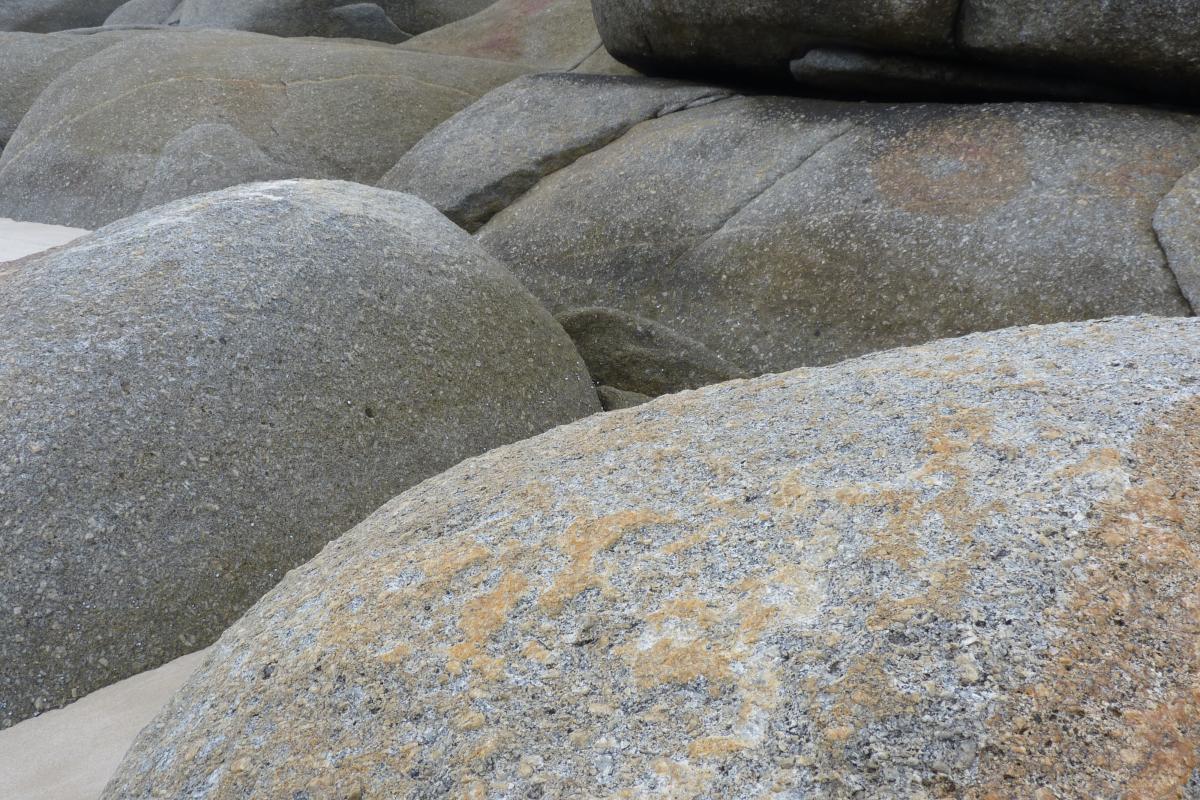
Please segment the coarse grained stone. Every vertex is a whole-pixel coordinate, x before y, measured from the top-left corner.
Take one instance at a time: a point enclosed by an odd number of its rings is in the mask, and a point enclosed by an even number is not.
[[[1182,262],[1161,246],[1153,225],[1158,207],[1178,181],[1200,164],[1200,127],[1191,115],[1131,106],[1040,103],[969,105],[849,103],[775,96],[732,96],[644,120],[613,141],[573,130],[557,160],[551,138],[535,135],[590,92],[575,78],[549,76],[538,83],[537,102],[479,103],[428,134],[439,153],[422,164],[409,160],[406,179],[388,184],[458,210],[460,198],[489,197],[506,173],[523,178],[531,173],[521,131],[552,146],[536,154],[542,163],[565,163],[489,218],[477,235],[556,314],[587,307],[610,307],[666,326],[751,374],[831,363],[868,352],[982,330],[1126,314],[1191,315],[1173,266]],[[1200,219],[1184,213],[1173,227],[1176,240],[1200,225]],[[611,93],[609,117],[620,118],[621,96]],[[492,142],[481,143],[473,131],[494,131]],[[485,163],[472,175],[461,164]]]
[[[671,797],[718,800],[782,797],[996,798],[1054,796],[1100,798],[1194,796],[1200,726],[1196,637],[1200,619],[1200,323],[1193,319],[1135,318],[1009,330],[869,356],[837,366],[711,387],[581,422],[465,463],[403,494],[289,576],[223,636],[206,663],[139,738],[104,797],[110,800],[158,797]]]
[[[600,410],[590,377],[567,335],[502,265],[431,207],[413,197],[350,183],[292,181],[242,186],[170,204],[114,224],[48,255],[0,265],[0,488],[0,727],[206,645],[283,575],[396,493],[470,456]]]
[[[224,125],[235,129],[288,177],[335,178],[373,184],[431,128],[497,86],[528,71],[521,67],[468,58],[414,52],[378,45],[339,41],[284,39],[234,31],[146,32],[79,63],[48,86],[25,116],[0,159],[0,216],[93,229],[141,210],[147,189],[156,201],[186,196],[192,179],[212,189],[215,179],[245,182],[264,177],[258,167],[245,174],[224,167],[214,174],[196,175],[174,186],[149,185],[154,176],[163,174],[164,149],[199,125]],[[262,162],[256,153],[246,163]],[[179,156],[166,152],[168,163]]]

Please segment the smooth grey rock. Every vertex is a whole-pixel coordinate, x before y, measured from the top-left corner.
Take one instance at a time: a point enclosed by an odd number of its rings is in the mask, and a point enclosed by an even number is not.
[[[1035,73],[1041,84],[1064,80],[1066,92],[1088,87],[1077,80],[1108,82],[1141,95],[1200,102],[1200,0],[1112,0],[1102,3],[1086,0],[907,0],[882,4],[868,0],[757,0],[751,4],[734,0],[596,0],[596,18],[606,45],[617,58],[645,72],[695,77],[738,74],[782,82],[787,79],[789,63],[803,58],[812,48],[851,48],[895,56],[951,58],[986,68],[999,80],[996,69],[1011,69],[1017,74],[1006,80],[1021,81],[1021,74]],[[911,78],[912,64],[881,57],[874,67],[899,67],[885,78],[889,83]],[[966,83],[952,75],[961,90],[980,80],[977,71]],[[1033,85],[1032,95],[1044,95],[1044,86]],[[1087,96],[1105,100],[1107,91]],[[915,96],[926,96],[923,83]],[[989,86],[980,95],[994,96]]]
[[[588,308],[575,310],[558,316],[558,321],[574,342],[594,381],[598,384],[650,397],[682,391],[747,376],[743,371],[729,364],[699,343],[680,335],[663,325],[609,308]]]
[[[416,198],[354,184],[300,181],[246,185],[177,202],[119,222],[52,253],[0,268],[0,398],[0,487],[0,727],[204,646],[292,568],[396,493],[470,456],[600,410],[591,380],[568,336],[513,277],[457,227]]]
[[[752,374],[830,363],[876,350],[1013,325],[1087,319],[1119,314],[1192,314],[1151,225],[1158,205],[1180,178],[1200,165],[1200,121],[1191,116],[1141,108],[1075,104],[947,105],[883,105],[757,96],[728,98],[637,124],[623,136],[546,177],[481,228],[477,235],[556,314],[583,307],[608,307],[662,324]],[[557,100],[547,91],[539,107],[496,108],[485,103],[460,115],[452,123],[457,130],[532,130],[560,118]],[[470,134],[457,146],[439,130],[442,155],[410,178],[412,186],[454,185],[453,173],[440,165],[487,162]],[[587,90],[563,83],[562,107],[571,108]],[[515,146],[499,142],[486,152],[504,152]]]
[[[1073,100],[1089,99],[1116,102],[1135,102],[1142,99],[1138,94],[1093,82],[1065,79],[1058,75],[1041,75],[941,59],[888,55],[842,48],[814,48],[791,64],[791,73],[797,82],[812,89],[858,98],[950,101],[1003,100],[1038,98]]]
[[[105,32],[88,35],[60,34],[40,34],[16,32],[0,32],[0,150],[4,146],[45,87],[61,74],[77,63],[133,35],[127,32]]]
[[[590,63],[592,71],[610,71],[612,65],[596,60],[604,51],[592,11],[591,0],[498,0],[475,15],[427,32],[402,44],[401,48],[426,52],[486,59],[525,66],[534,71],[570,71],[582,68],[585,63]]]
[[[209,189],[224,181],[238,183],[263,177],[257,152],[228,165],[209,158],[212,172],[187,176],[174,185],[152,184],[165,160],[187,162],[183,154],[166,150],[198,126],[223,125],[245,137],[233,149],[247,152],[250,142],[286,175],[374,183],[430,129],[493,88],[525,73],[525,68],[481,60],[405,51],[392,47],[337,41],[303,41],[224,31],[146,33],[108,49],[63,74],[40,95],[0,158],[0,216],[94,229],[144,208],[143,197],[179,197],[193,184]],[[194,153],[190,163],[205,163],[204,153]],[[244,162],[254,166],[247,174],[237,170]]]
[[[1195,636],[1200,585],[1200,322],[1134,319],[1007,331],[872,356],[835,367],[713,387],[577,423],[463,464],[400,496],[295,572],[227,632],[198,672],[141,734],[104,797],[110,800],[253,797],[503,797],[824,798],[1037,797],[1047,785],[1062,797],[1180,797],[1193,770],[1200,705],[1195,693]]]
[[[180,4],[180,0],[129,0],[111,13],[104,22],[105,26],[128,25],[165,25],[170,22],[172,16]]]
[[[1049,75],[1061,73],[1100,77],[1151,95],[1178,95],[1190,101],[1200,101],[1200,0],[1110,0],[1101,4],[1090,0],[964,0],[958,36],[962,50],[972,58],[1027,69],[1034,69]]]
[[[486,95],[482,100],[436,128],[405,155],[379,182],[380,187],[410,192],[430,202],[458,224],[472,233],[534,186],[539,180],[622,136],[637,123],[729,96],[731,92],[715,88],[641,79],[554,74],[522,77]],[[548,104],[554,108],[554,115],[541,113]],[[474,158],[462,158],[466,149],[474,151]]]
[[[953,31],[959,0],[892,0],[885,4],[863,0],[755,0],[749,3],[738,0],[594,0],[595,18],[605,45],[616,58],[645,72],[679,74],[703,77],[727,76],[730,71],[785,80],[789,63],[818,43],[927,54],[951,52],[953,45]]]
[[[0,31],[19,31],[45,33],[78,28],[86,28],[101,25],[109,14],[122,4],[125,0],[3,0],[0,4]]]
[[[484,10],[495,2],[495,0],[386,0],[385,4],[387,12],[393,21],[403,30],[413,34],[420,34],[469,17]]]
[[[652,401],[652,397],[635,392],[626,391],[609,386],[602,385],[597,387],[597,395],[604,410],[609,412],[633,408]]]
[[[327,35],[350,38],[358,38],[391,43],[397,43],[410,39],[412,35],[400,29],[387,15],[379,5],[371,3],[355,3],[333,8],[328,13],[329,22]]]
[[[203,123],[188,129],[166,143],[149,179],[138,208],[151,208],[175,200],[244,183],[301,177],[298,169],[274,160],[260,149],[255,142],[230,125],[214,123]]]
[[[1158,207],[1153,222],[1155,233],[1167,256],[1182,292],[1195,309],[1200,309],[1200,168],[1183,176]]]
[[[109,18],[108,23],[172,24],[187,27],[206,27],[242,30],[284,36],[353,36],[380,41],[394,42],[470,16],[486,8],[494,0],[380,0],[376,2],[346,4],[338,0],[130,0]]]

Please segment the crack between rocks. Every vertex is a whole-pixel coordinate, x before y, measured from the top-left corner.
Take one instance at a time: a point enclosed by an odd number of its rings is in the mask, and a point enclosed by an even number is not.
[[[530,185],[502,207],[475,222],[471,232],[476,233],[488,225],[497,215],[521,203],[546,180],[576,164],[579,160],[616,143],[644,123],[696,108],[712,105],[741,96],[718,89],[714,89],[683,104],[662,105],[653,114],[611,131],[606,135],[567,151],[563,151],[547,161],[551,164],[558,164],[534,177]],[[499,183],[493,183],[467,198],[467,205],[474,198],[485,195]],[[558,163],[561,158],[567,158],[566,163]],[[504,179],[512,177],[515,173],[509,173]]]
[[[962,49],[962,33],[964,13],[967,0],[957,0],[950,33],[951,45],[954,50],[958,51]]]
[[[1164,244],[1161,237],[1158,224],[1158,216],[1163,204],[1181,183],[1200,170],[1200,163],[1191,169],[1184,171],[1179,178],[1165,194],[1160,199],[1150,219],[1150,230],[1155,244],[1162,254],[1164,265],[1174,280],[1178,292],[1191,311],[1193,317],[1200,315],[1200,311],[1191,300],[1184,288],[1167,249]]]
[[[603,42],[601,41],[581,59],[570,67],[564,70],[564,72],[573,72],[581,67],[585,63],[599,52],[603,47]]]
[[[683,261],[703,247],[723,231],[739,216],[755,203],[774,189],[781,183],[801,170],[811,161],[827,149],[857,130],[860,126],[855,123],[847,123],[844,127],[821,144],[794,166],[784,171],[764,188],[739,205],[716,227],[709,233],[705,235],[694,245],[669,262],[664,271],[669,274]]]

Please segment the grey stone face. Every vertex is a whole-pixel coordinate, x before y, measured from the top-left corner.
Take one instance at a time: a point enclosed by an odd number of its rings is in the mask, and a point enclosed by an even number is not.
[[[241,30],[283,36],[351,36],[389,42],[395,42],[471,15],[485,8],[493,0],[382,0],[375,2],[346,4],[336,0],[130,0],[114,12],[106,24],[168,24],[189,27],[205,27]]]
[[[284,574],[396,493],[468,457],[600,410],[591,380],[568,336],[511,275],[459,229],[416,198],[353,184],[320,182],[283,182],[244,186],[171,204],[117,223],[51,254],[0,268],[0,399],[0,664],[0,727],[196,649],[212,640]]]
[[[533,71],[570,71],[577,70],[603,73],[626,71],[606,56],[596,25],[590,0],[498,0],[477,14],[430,31],[403,44],[402,48],[442,54],[464,56],[527,66]]]
[[[550,174],[613,141],[640,122],[729,96],[731,92],[710,87],[616,76],[570,76],[543,74],[522,77],[492,92],[424,137],[379,182],[380,187],[412,192],[439,208],[451,219],[469,231],[475,231]],[[468,150],[475,154],[470,160],[462,157]]]
[[[121,5],[125,0],[4,0],[0,5],[0,31],[20,31],[42,33],[97,26],[102,24],[108,15]]]
[[[43,89],[61,74],[77,63],[136,34],[123,31],[119,32],[100,32],[89,35],[61,34],[54,35],[14,32],[0,33],[0,149],[2,149]]]
[[[185,196],[194,183],[208,189],[257,179],[269,174],[375,182],[427,131],[489,90],[525,72],[522,67],[355,43],[287,40],[238,32],[201,31],[146,33],[107,50],[66,72],[44,91],[12,137],[0,160],[0,216],[93,229],[145,208],[144,197],[157,201]],[[228,164],[210,159],[212,170],[190,175],[178,166],[203,166],[204,153],[180,152],[183,145],[216,126],[225,131],[219,149],[236,154]]]
[[[833,798],[1034,797],[1047,785],[1064,797],[1184,797],[1200,736],[1194,645],[1200,594],[1200,322],[1143,318],[1014,330],[870,356],[844,365],[716,386],[579,423],[472,460],[403,494],[293,573],[224,635],[205,664],[136,743],[105,796],[108,800],[162,797],[652,797],[741,800],[769,797]]]
[[[909,50],[924,53],[950,52],[953,45],[953,32],[958,0],[893,0],[883,3],[858,0],[626,0],[594,0],[595,16],[606,47],[614,56],[644,71],[715,75],[733,70],[766,76],[785,77],[788,62],[819,42],[888,50]]]
[[[1076,79],[1107,81],[1139,93],[1200,101],[1200,0],[1114,0],[1102,3],[1086,0],[907,0],[885,3],[857,0],[596,0],[596,18],[608,49],[620,59],[647,72],[695,76],[740,73],[786,81],[789,62],[801,59],[814,47],[856,48],[869,58],[879,53],[955,59],[974,63],[967,84],[1013,83],[1020,90],[1023,78],[1003,75],[1003,71],[1038,72],[1040,81],[1023,85],[1028,94],[1044,95],[1042,84],[1067,77],[1067,87],[1088,88]],[[913,87],[899,80],[911,76],[911,65],[883,60],[874,65],[899,69],[876,87],[902,95]]]
[[[481,228],[477,237],[557,314],[584,307],[612,308],[660,323],[752,374],[826,364],[871,351],[1008,326],[1140,313],[1181,316],[1192,312],[1153,227],[1157,207],[1179,179],[1200,164],[1200,128],[1195,117],[1133,107],[1051,104],[889,106],[763,96],[735,96],[647,120],[589,153],[567,148],[568,164],[544,177]],[[391,186],[425,194],[436,203],[483,195],[503,182],[495,173],[528,174],[530,160],[522,145],[494,140],[483,158],[473,131],[507,131],[511,143],[559,118],[552,76],[539,88],[539,105],[481,103],[430,134],[442,153]],[[563,108],[572,108],[586,89],[562,79]],[[1184,214],[1173,228],[1194,231],[1200,221]],[[468,176],[458,165],[484,161],[489,165]]]
[[[612,309],[589,308],[572,311],[558,316],[558,321],[574,342],[594,381],[600,385],[649,397],[683,391],[746,376],[740,369],[726,362],[699,343],[681,336],[665,326]]]

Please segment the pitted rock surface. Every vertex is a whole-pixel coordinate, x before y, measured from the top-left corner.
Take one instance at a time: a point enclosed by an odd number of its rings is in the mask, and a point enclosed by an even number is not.
[[[110,226],[55,252],[0,266],[0,399],[0,727],[205,646],[293,567],[400,491],[470,456],[601,410],[589,375],[567,335],[506,270],[434,209],[410,196],[347,183],[285,182],[248,185],[171,204]]]
[[[195,183],[205,190],[271,177],[335,178],[374,184],[425,133],[490,90],[526,72],[526,68],[477,59],[407,51],[380,45],[338,41],[307,41],[231,31],[145,32],[78,64],[49,85],[23,119],[0,158],[0,216],[93,229],[148,207],[144,196],[156,203],[188,196]],[[198,174],[178,167],[180,160],[191,167],[203,167],[204,153],[180,153],[180,143],[211,138],[212,127],[195,130],[199,125],[229,128],[218,149],[233,156],[210,160],[213,169]],[[179,179],[170,185],[159,180],[171,174]]]
[[[1042,83],[1060,78],[1080,89],[1079,80],[1107,82],[1147,96],[1166,96],[1200,103],[1196,83],[1200,73],[1200,0],[950,0],[757,0],[595,0],[596,19],[609,52],[642,71],[693,77],[738,75],[781,82],[788,79],[788,62],[803,58],[816,47],[854,48],[867,56],[883,53],[921,59],[929,68],[958,63],[1018,80],[1033,75]],[[864,73],[861,88],[872,86]],[[1029,94],[1043,93],[1031,83]]]
[[[1187,315],[1192,312],[1173,267],[1186,268],[1183,245],[1164,248],[1153,227],[1158,206],[1182,178],[1200,165],[1200,125],[1194,116],[1136,107],[1081,104],[887,105],[766,96],[711,97],[700,107],[674,106],[629,127],[621,137],[539,136],[596,85],[608,102],[606,119],[639,119],[630,80],[617,93],[610,82],[578,76],[545,76],[502,89],[433,130],[415,151],[440,153],[421,162],[405,159],[406,176],[387,185],[460,210],[463,198],[496,198],[505,174],[521,179],[533,174],[531,150],[543,164],[559,164],[490,218],[476,235],[556,314],[587,307],[612,308],[662,324],[752,374],[832,363],[868,352],[982,330],[1128,314]],[[1200,218],[1181,209],[1169,222],[1172,242],[1184,242],[1200,225]],[[648,94],[667,91],[660,80],[645,87]],[[496,134],[482,142],[478,130]]]
[[[196,676],[142,734],[104,797],[542,797],[731,799],[773,797],[1191,797],[1200,749],[1200,483],[1200,323],[1138,318],[1011,330],[864,357],[838,366],[715,386],[585,421],[470,461],[403,494],[298,569],[225,634]]]

